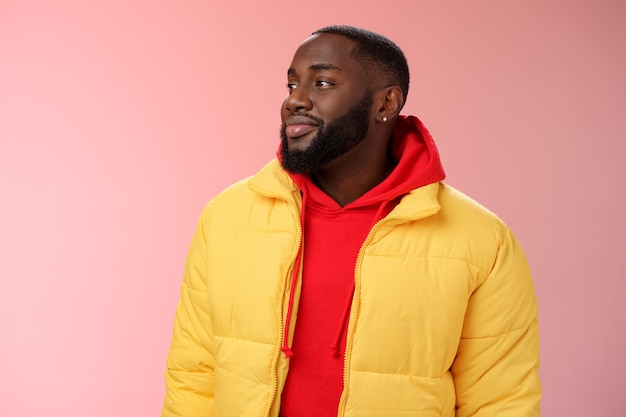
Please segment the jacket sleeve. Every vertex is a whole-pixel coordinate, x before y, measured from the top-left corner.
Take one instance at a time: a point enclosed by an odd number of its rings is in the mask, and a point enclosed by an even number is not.
[[[540,417],[541,389],[538,375],[539,363],[539,340],[537,316],[537,304],[528,264],[519,244],[509,230],[505,229],[493,267],[471,296],[468,305],[457,355],[452,367],[457,397],[457,417]]]
[[[162,417],[178,417],[213,416],[214,368],[213,343],[207,293],[206,274],[207,269],[205,232],[202,219],[196,228],[188,254],[184,272],[180,298],[175,317],[173,333],[167,361],[167,369],[165,377],[166,389]]]

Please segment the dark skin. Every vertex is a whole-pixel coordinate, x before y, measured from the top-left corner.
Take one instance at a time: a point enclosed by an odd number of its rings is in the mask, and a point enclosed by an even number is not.
[[[388,157],[388,146],[395,121],[404,102],[401,88],[396,85],[389,85],[383,74],[374,74],[368,71],[349,54],[357,43],[340,35],[332,34],[317,34],[306,39],[296,51],[288,72],[289,95],[285,98],[281,110],[282,121],[288,125],[295,115],[309,114],[323,120],[327,123],[341,116],[358,103],[369,89],[373,94],[368,133],[362,141],[346,153],[324,166],[313,179],[320,188],[340,205],[344,206],[354,201],[383,180],[393,170],[394,162]],[[316,134],[316,127],[297,124],[288,129],[289,149],[305,149]]]

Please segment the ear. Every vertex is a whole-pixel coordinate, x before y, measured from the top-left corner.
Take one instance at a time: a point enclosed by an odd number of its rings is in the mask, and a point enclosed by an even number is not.
[[[398,115],[404,104],[404,96],[402,90],[399,86],[389,86],[382,89],[378,92],[377,101],[379,104],[378,111],[380,115],[380,118],[386,117],[386,119],[390,119],[394,118]]]

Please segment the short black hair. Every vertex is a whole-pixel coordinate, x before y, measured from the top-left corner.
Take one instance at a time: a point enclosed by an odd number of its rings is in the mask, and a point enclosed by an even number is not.
[[[352,52],[352,56],[363,65],[366,70],[374,69],[381,74],[387,77],[393,84],[397,84],[401,89],[403,93],[405,102],[408,94],[409,84],[409,70],[407,61],[405,56],[401,49],[392,41],[384,36],[368,30],[356,27],[344,25],[332,25],[316,30],[312,35],[323,34],[321,33],[341,35],[356,42],[356,47]]]

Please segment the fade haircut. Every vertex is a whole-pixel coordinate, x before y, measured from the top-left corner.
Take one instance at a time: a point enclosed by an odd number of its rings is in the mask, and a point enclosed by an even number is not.
[[[391,40],[377,33],[360,28],[344,25],[334,25],[321,28],[312,33],[312,35],[323,34],[321,33],[341,35],[356,42],[356,46],[351,54],[368,72],[374,70],[394,85],[398,85],[403,92],[404,104],[408,95],[409,83],[409,71],[407,61],[405,56],[401,49]]]

